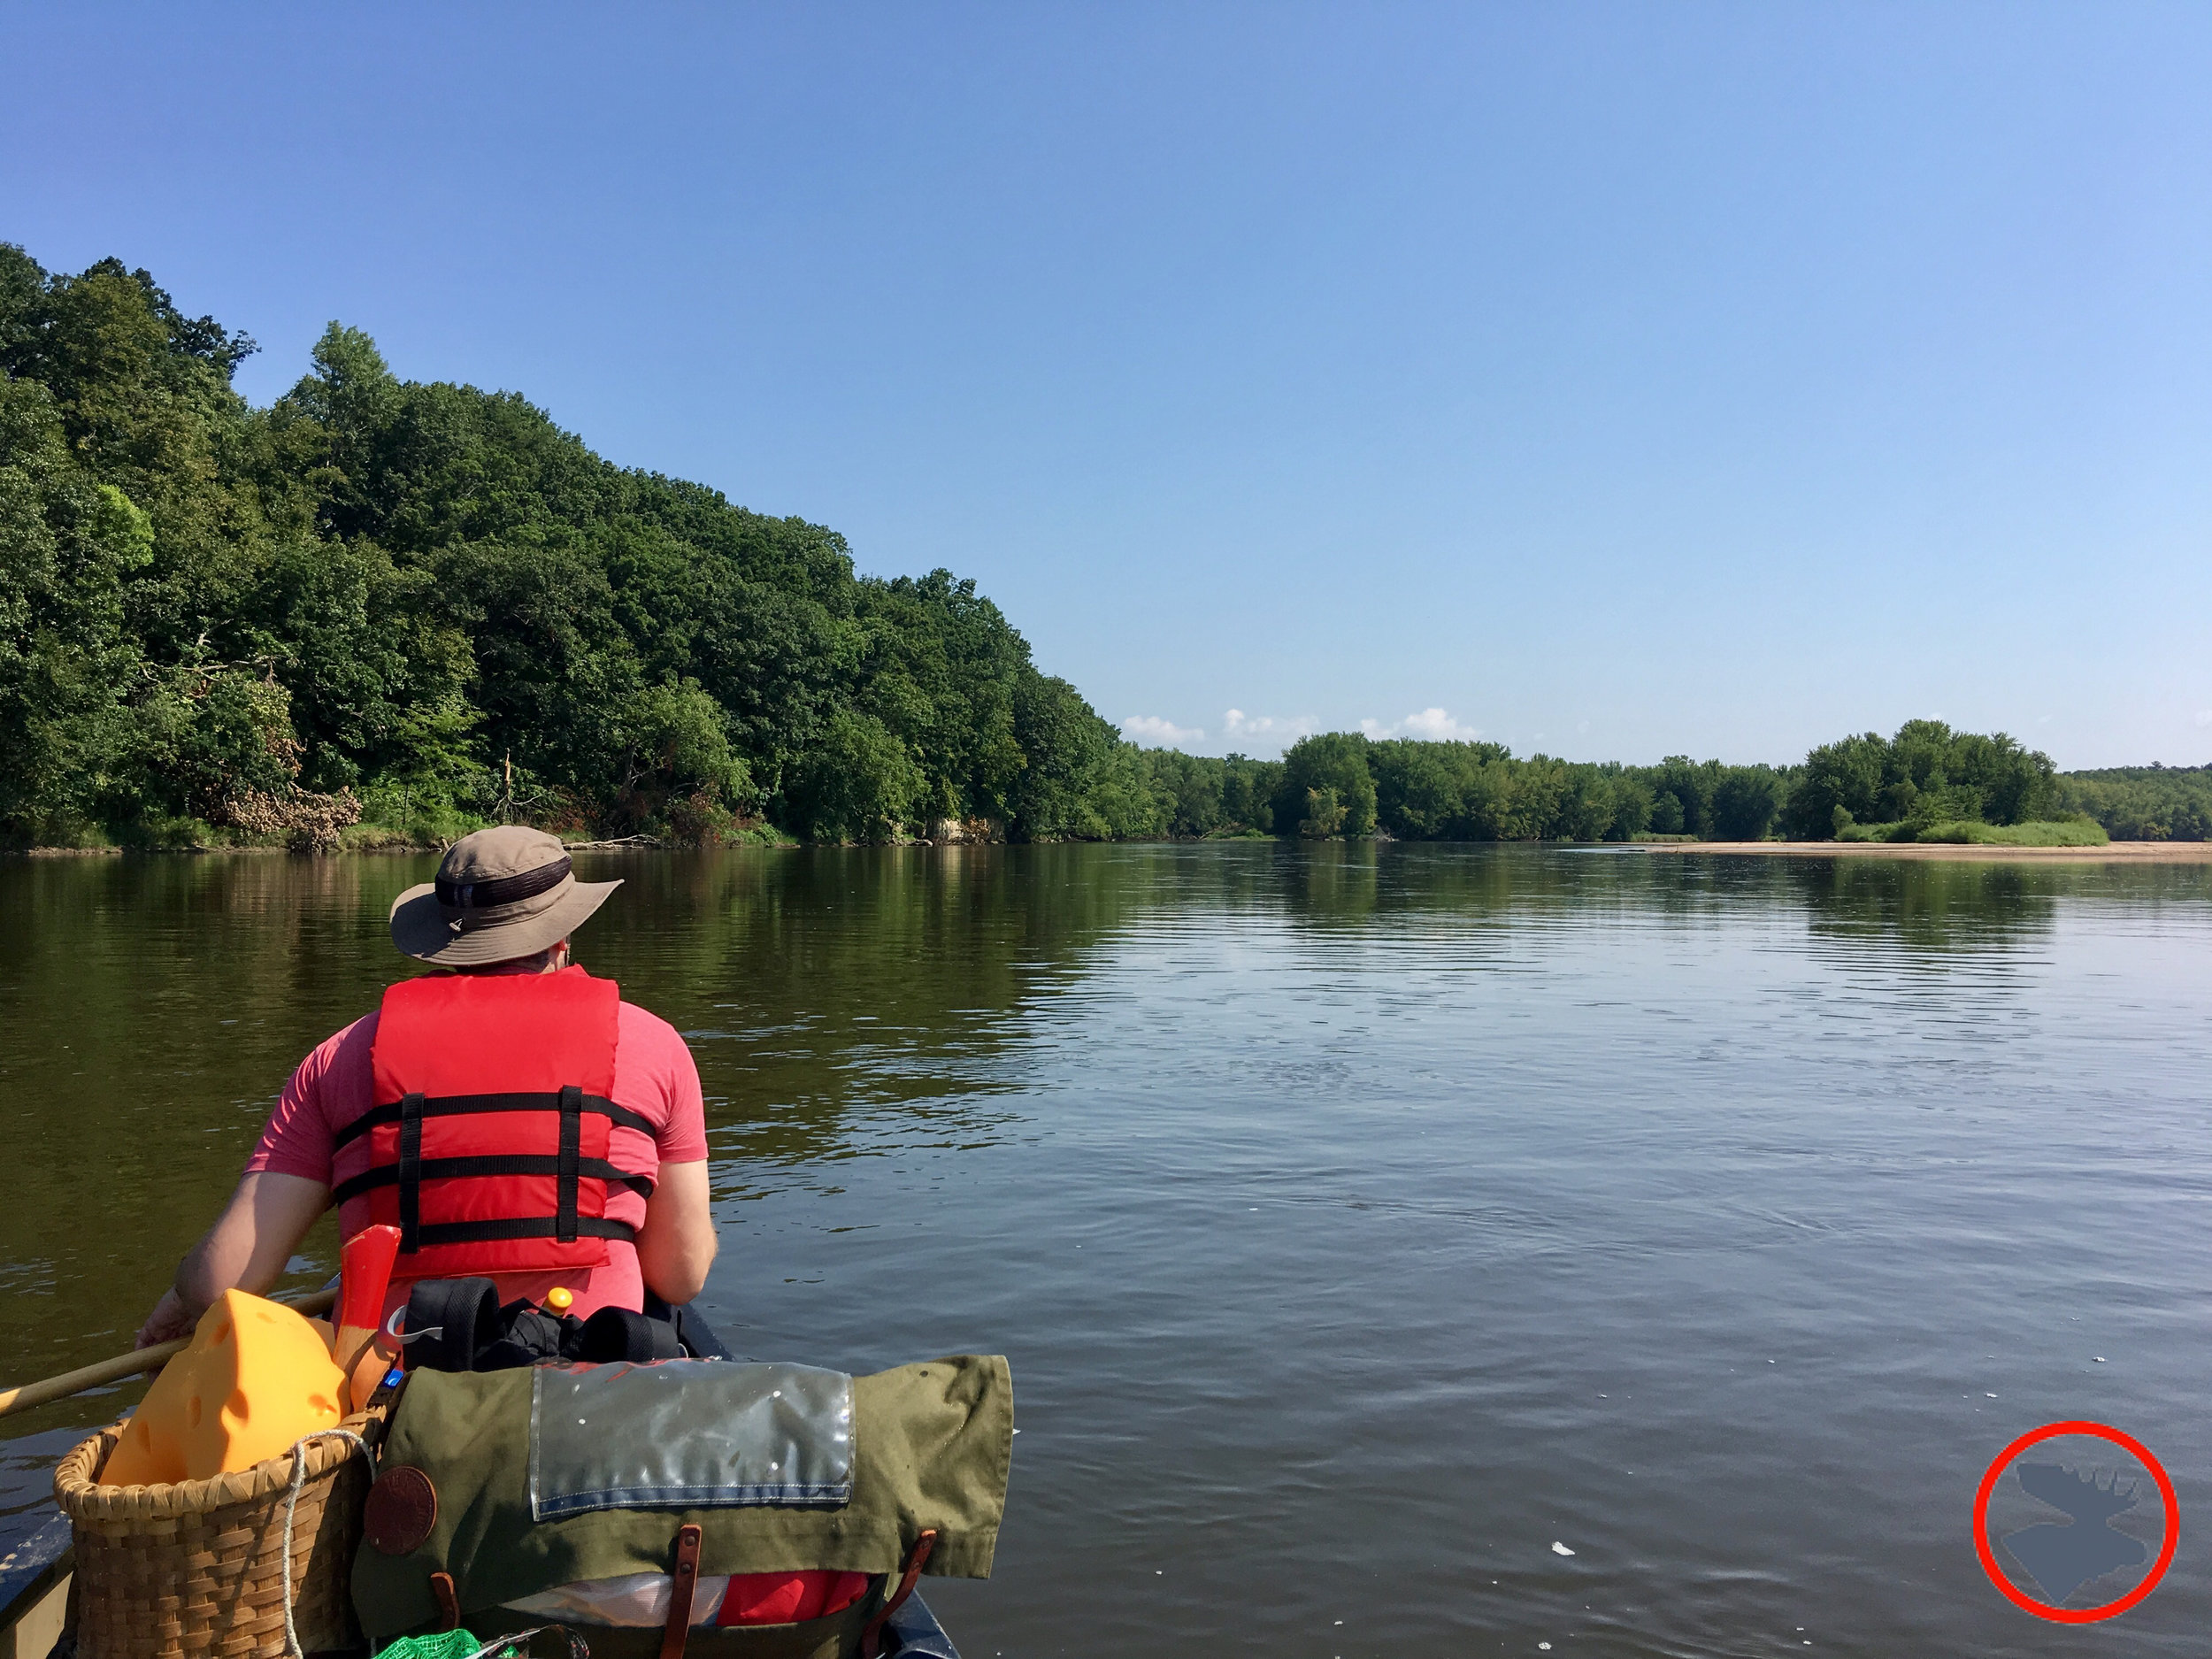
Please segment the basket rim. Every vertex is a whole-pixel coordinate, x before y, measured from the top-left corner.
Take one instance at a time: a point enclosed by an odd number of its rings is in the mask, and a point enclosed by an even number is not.
[[[226,1472],[203,1479],[165,1484],[116,1486],[101,1484],[94,1478],[118,1441],[128,1418],[104,1428],[72,1449],[56,1468],[53,1485],[56,1500],[72,1520],[134,1520],[207,1513],[233,1504],[259,1501],[289,1488],[295,1460],[289,1448],[246,1470]],[[354,1445],[336,1434],[339,1428],[361,1435],[372,1418],[357,1412],[331,1428],[319,1431],[305,1450],[305,1479],[311,1482],[341,1467],[356,1455]]]

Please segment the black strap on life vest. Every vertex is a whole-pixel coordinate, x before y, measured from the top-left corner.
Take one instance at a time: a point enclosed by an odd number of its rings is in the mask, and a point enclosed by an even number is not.
[[[561,1159],[552,1155],[502,1154],[421,1159],[419,1164],[420,1180],[523,1175],[562,1175]],[[578,1158],[576,1173],[611,1184],[626,1186],[641,1196],[649,1198],[656,1186],[652,1179],[628,1171],[606,1160]],[[340,1182],[333,1190],[333,1202],[341,1203],[370,1190],[400,1183],[398,1167],[384,1164]]]
[[[399,1156],[396,1175],[399,1187],[398,1205],[402,1233],[401,1254],[413,1254],[420,1249],[419,1194],[421,1164],[422,1119],[426,1099],[420,1092],[407,1094],[399,1103],[400,1118]]]
[[[552,1091],[431,1097],[411,1096],[420,1103],[417,1110],[422,1118],[505,1111],[561,1111],[562,1097]],[[337,1133],[334,1139],[334,1148],[346,1145],[380,1125],[403,1122],[407,1101],[375,1106]],[[580,1111],[604,1117],[615,1125],[653,1135],[656,1127],[648,1118],[600,1097],[578,1091]]]
[[[541,1217],[426,1225],[419,1228],[419,1248],[454,1244],[556,1237],[556,1217]],[[580,1217],[576,1225],[577,1235],[634,1243],[637,1229],[629,1224],[615,1220]]]
[[[556,1240],[570,1244],[577,1240],[579,1218],[578,1191],[580,1148],[581,1087],[571,1085],[560,1090],[560,1132],[557,1161],[557,1190]]]
[[[634,1242],[637,1228],[625,1222],[580,1216],[578,1183],[585,1175],[650,1197],[656,1183],[603,1159],[585,1159],[580,1156],[581,1117],[588,1110],[625,1126],[652,1133],[650,1120],[571,1084],[555,1094],[532,1093],[434,1097],[411,1092],[395,1103],[375,1107],[336,1134],[334,1146],[348,1144],[380,1123],[398,1123],[400,1129],[397,1164],[375,1166],[336,1186],[332,1197],[338,1203],[380,1186],[397,1185],[402,1256],[435,1246],[549,1237],[565,1245],[585,1236]],[[420,1187],[423,1180],[549,1174],[557,1179],[557,1212],[554,1216],[421,1225]],[[472,1115],[481,1112],[557,1110],[561,1119],[557,1155],[502,1154],[425,1159],[421,1153],[425,1118]]]

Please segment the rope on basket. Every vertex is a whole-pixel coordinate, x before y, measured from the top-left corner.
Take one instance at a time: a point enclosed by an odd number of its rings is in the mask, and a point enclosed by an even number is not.
[[[305,1659],[295,1626],[292,1560],[296,1509],[304,1486],[306,1447],[313,1440],[333,1435],[349,1442],[352,1451],[373,1460],[373,1451],[363,1437],[349,1429],[331,1428],[312,1432],[296,1441],[292,1447],[293,1468],[285,1509],[282,1544],[282,1586],[286,1650],[288,1659]]]

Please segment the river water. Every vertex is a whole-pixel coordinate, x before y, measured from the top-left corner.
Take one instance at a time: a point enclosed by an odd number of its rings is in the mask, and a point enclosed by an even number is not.
[[[2212,1621],[2209,1199],[2212,1195],[2212,869],[1655,856],[1627,850],[1244,844],[763,852],[597,859],[628,884],[578,939],[580,958],[687,1033],[706,1085],[723,1254],[703,1305],[738,1353],[864,1370],[953,1351],[1008,1354],[1023,1425],[995,1578],[929,1590],[967,1654],[1533,1655],[2201,1655]],[[220,1201],[289,1066],[402,972],[382,918],[429,859],[237,857],[0,863],[0,1056],[12,1199],[0,1208],[0,1343],[11,1377],[41,1376],[118,1349]],[[2015,1435],[2073,1417],[2126,1430],[2171,1472],[2183,1520],[2171,1571],[2142,1605],[2106,1624],[2061,1626],[2008,1606],[1976,1562],[1971,1510],[1981,1472]],[[62,1449],[136,1397],[128,1388],[9,1421],[0,1473],[20,1528]],[[2053,1519],[2006,1479],[1991,1530]],[[2155,1494],[2113,1525],[2155,1549],[2164,1530]],[[327,1222],[296,1264],[303,1287],[334,1269]],[[2135,1473],[2125,1453],[2077,1440],[2065,1461]],[[2137,1567],[2084,1587],[2074,1605],[2105,1601],[2142,1577]]]

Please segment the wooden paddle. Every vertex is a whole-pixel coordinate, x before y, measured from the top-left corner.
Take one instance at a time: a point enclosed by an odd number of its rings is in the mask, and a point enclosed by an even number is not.
[[[129,1378],[140,1372],[157,1370],[189,1344],[188,1336],[157,1344],[42,1380],[0,1391],[0,1417]],[[328,1311],[336,1302],[336,1287],[327,1287],[286,1304],[304,1316],[318,1316]]]

